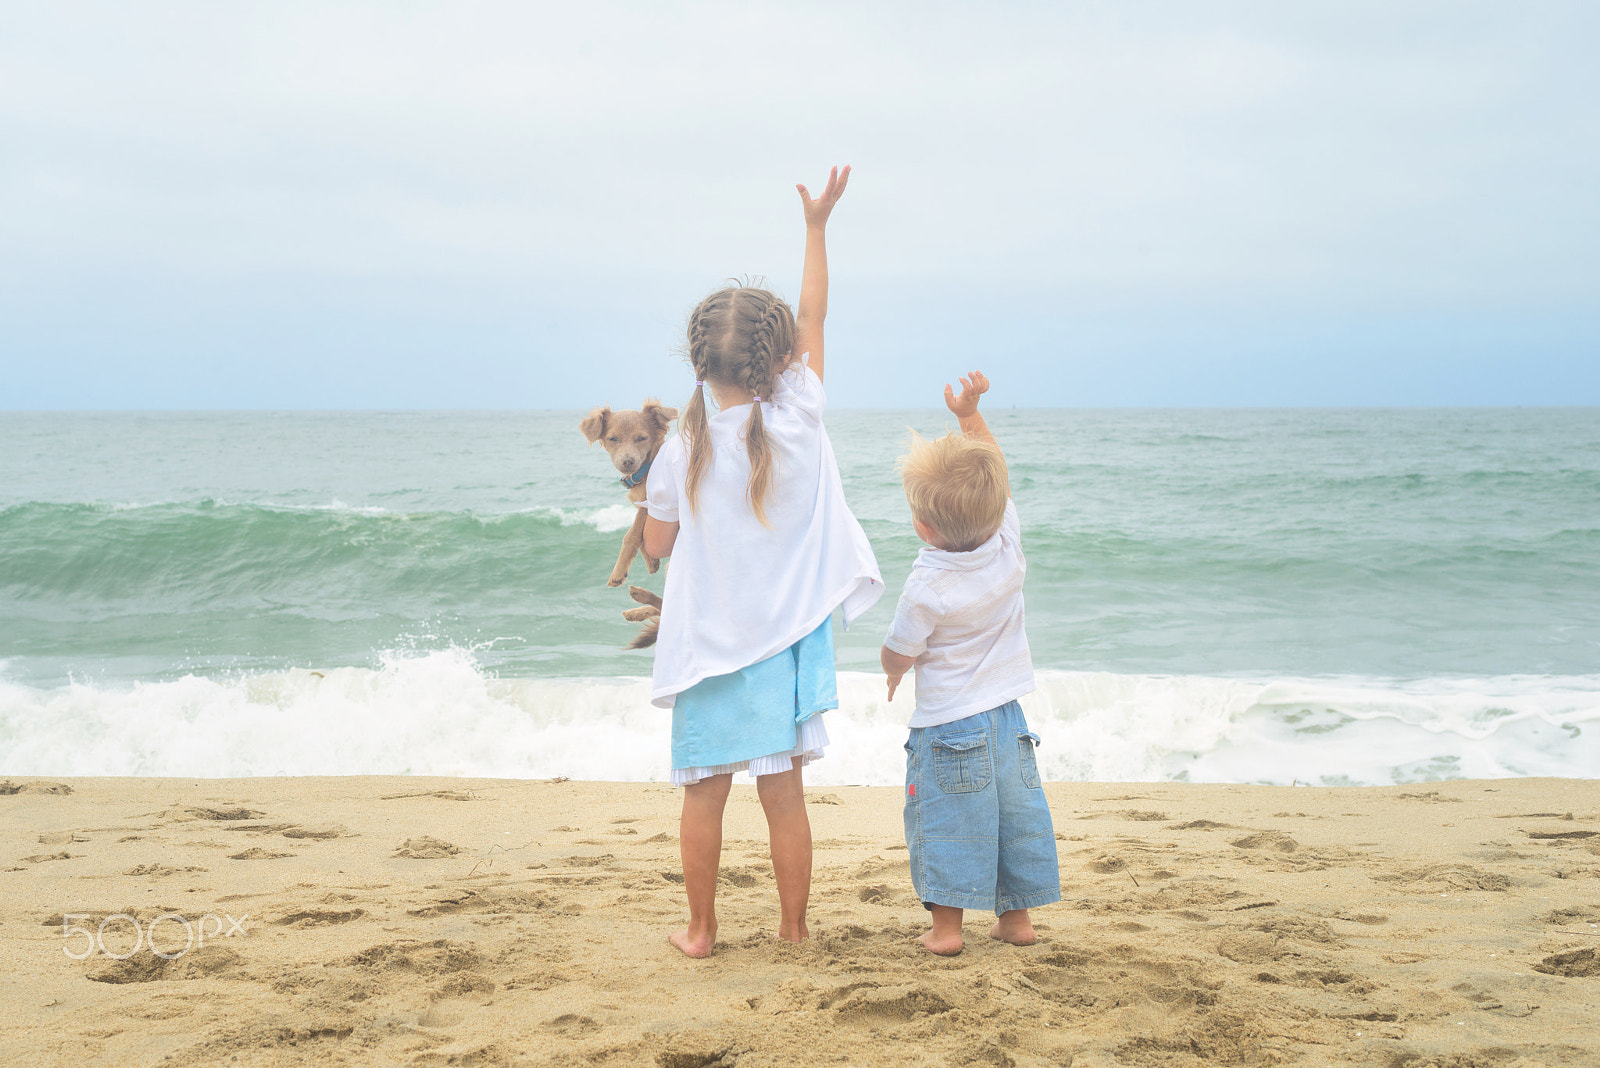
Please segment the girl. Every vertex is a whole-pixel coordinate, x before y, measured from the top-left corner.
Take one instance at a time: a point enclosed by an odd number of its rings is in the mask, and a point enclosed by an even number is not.
[[[798,318],[772,292],[734,286],[711,294],[690,315],[687,347],[697,386],[680,419],[680,433],[661,448],[649,471],[644,546],[651,557],[675,557],[666,579],[654,667],[652,703],[673,709],[671,782],[685,787],[680,840],[690,920],[669,940],[690,958],[711,955],[717,928],[715,907],[724,807],[735,771],[752,773],[765,812],[781,909],[778,937],[795,943],[804,939],[813,850],[800,770],[828,745],[820,713],[838,707],[830,617],[841,606],[846,626],[877,599],[884,589],[870,545],[845,503],[837,465],[823,424],[823,332],[828,286],[824,227],[850,176],[834,167],[822,196],[814,200],[800,184],[807,236]],[[707,389],[715,400],[717,413],[707,415]]]

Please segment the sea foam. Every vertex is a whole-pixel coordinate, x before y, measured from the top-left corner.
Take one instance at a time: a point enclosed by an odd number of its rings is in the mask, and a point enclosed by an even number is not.
[[[663,781],[668,771],[671,714],[649,705],[649,679],[527,679],[494,677],[465,649],[384,655],[375,668],[303,669],[106,686],[78,682],[52,689],[0,682],[0,775],[133,775],[189,777],[277,775],[402,774]],[[1591,777],[1600,766],[1600,676],[1461,679],[1398,683],[1372,679],[1256,679],[1043,671],[1036,691],[1022,700],[1031,724],[1044,740],[1039,756],[1043,777],[1053,781],[1177,781],[1330,785],[1369,785],[1532,775]],[[889,704],[880,675],[844,671],[839,675],[841,708],[826,715],[832,743],[825,758],[806,770],[813,785],[888,785],[902,782],[905,725],[914,697],[904,690]]]

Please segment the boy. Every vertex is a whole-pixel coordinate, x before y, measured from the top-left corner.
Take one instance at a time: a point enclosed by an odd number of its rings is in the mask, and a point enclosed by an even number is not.
[[[903,465],[903,480],[917,535],[926,543],[907,581],[881,653],[890,701],[907,669],[916,667],[916,707],[910,723],[904,820],[914,887],[932,917],[932,928],[920,940],[935,955],[961,953],[963,909],[992,908],[998,917],[989,937],[1021,946],[1036,941],[1028,909],[1061,900],[1053,827],[1033,754],[1039,738],[1030,731],[1016,699],[1035,688],[1025,631],[1022,591],[1025,563],[1003,455],[977,408],[988,379],[974,370],[957,398],[946,384],[945,401],[962,430],[931,442],[915,437]]]

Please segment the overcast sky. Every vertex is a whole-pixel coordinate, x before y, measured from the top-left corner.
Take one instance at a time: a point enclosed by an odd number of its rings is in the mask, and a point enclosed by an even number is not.
[[[972,366],[988,371],[1000,403],[1063,405],[1600,404],[1600,5],[1584,2],[760,3],[7,3],[0,42],[0,408],[572,408],[686,396],[691,378],[675,353],[689,308],[725,276],[755,274],[796,298],[803,236],[794,181],[820,188],[830,163],[855,170],[830,230],[829,388],[833,403],[850,407],[937,404],[940,384]]]

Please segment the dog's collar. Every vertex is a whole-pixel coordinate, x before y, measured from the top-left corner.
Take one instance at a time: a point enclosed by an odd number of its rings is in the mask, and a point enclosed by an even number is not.
[[[634,474],[624,476],[619,480],[625,488],[632,489],[639,485],[644,481],[653,462],[653,458],[644,463]]]

